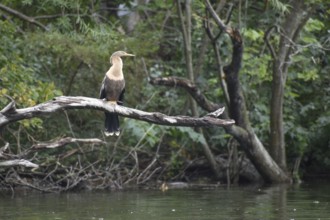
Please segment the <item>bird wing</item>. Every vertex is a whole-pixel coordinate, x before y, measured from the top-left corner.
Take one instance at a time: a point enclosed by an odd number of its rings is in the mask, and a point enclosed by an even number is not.
[[[109,91],[106,91],[110,89],[111,90],[109,87],[109,78],[106,76],[105,76],[102,82],[102,83],[99,96],[101,100],[102,99],[107,99],[107,93],[109,93]],[[125,88],[125,82],[122,83],[124,83],[123,86],[122,90],[119,95],[117,102],[117,104],[122,105],[123,105],[124,100]],[[105,84],[108,83],[107,85]]]
[[[99,96],[101,100],[102,99],[105,99],[106,98],[105,83],[105,77],[102,82],[102,83]]]
[[[118,102],[119,105],[123,105],[124,100],[125,88],[124,88],[120,94]]]

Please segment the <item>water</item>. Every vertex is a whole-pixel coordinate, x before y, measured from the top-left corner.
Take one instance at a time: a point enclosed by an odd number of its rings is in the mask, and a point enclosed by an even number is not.
[[[138,220],[196,219],[200,220],[225,219],[234,220],[278,219],[282,220],[287,219],[330,219],[330,189],[326,184],[316,185],[304,184],[300,186],[295,186],[251,187],[236,187],[228,189],[221,187],[214,189],[171,189],[165,192],[158,190],[145,190],[110,192],[91,192],[48,194],[37,193],[28,191],[14,196],[0,192],[0,220],[46,220],[50,219],[55,220],[65,219],[72,220],[105,220],[109,219],[124,220],[132,219]]]

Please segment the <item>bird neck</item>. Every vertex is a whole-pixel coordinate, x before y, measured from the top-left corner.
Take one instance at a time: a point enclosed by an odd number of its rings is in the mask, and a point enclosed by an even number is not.
[[[111,62],[112,60],[112,65],[107,73],[108,77],[117,80],[124,79],[122,69],[123,68],[123,64],[122,59],[118,56],[113,56]]]

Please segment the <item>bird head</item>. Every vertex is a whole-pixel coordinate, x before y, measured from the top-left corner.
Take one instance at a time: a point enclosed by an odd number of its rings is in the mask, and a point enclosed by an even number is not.
[[[113,53],[110,58],[110,63],[112,63],[112,58],[114,57],[118,57],[131,56],[135,56],[135,55],[127,53],[124,51],[117,51]]]

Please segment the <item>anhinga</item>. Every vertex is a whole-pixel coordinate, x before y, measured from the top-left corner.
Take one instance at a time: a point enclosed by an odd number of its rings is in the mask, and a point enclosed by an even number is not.
[[[126,56],[134,56],[133,54],[129,54],[123,51],[117,51],[112,54],[110,58],[110,62],[112,65],[105,75],[104,79],[103,79],[101,88],[100,93],[100,98],[113,104],[117,104],[122,105],[123,103],[125,88],[125,82],[123,73],[122,69],[123,67],[123,63],[121,57]],[[111,135],[111,136],[115,134],[117,137],[120,133],[119,126],[119,119],[117,113],[111,113],[105,112],[105,135],[107,136]]]

